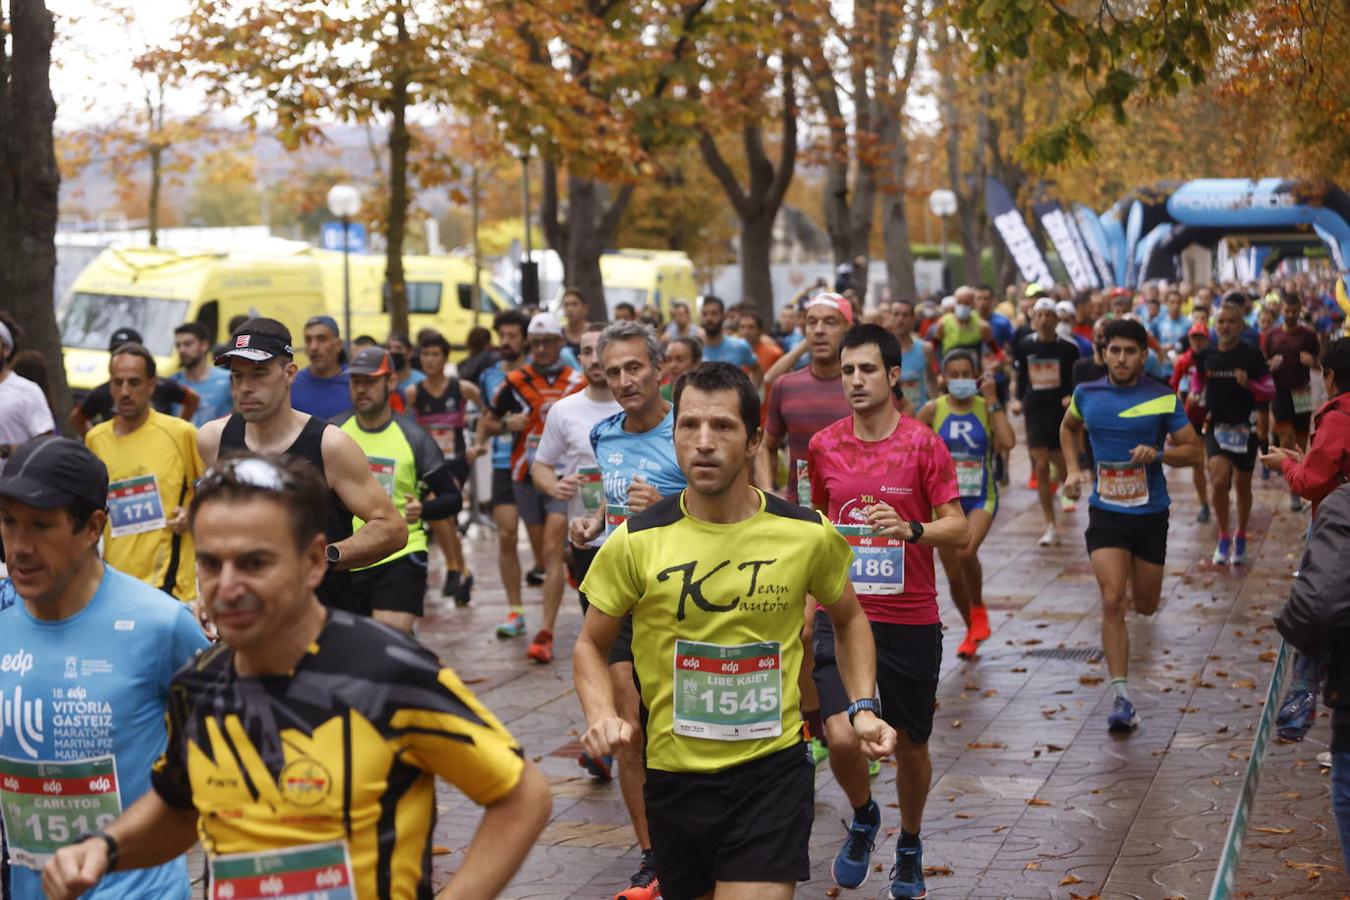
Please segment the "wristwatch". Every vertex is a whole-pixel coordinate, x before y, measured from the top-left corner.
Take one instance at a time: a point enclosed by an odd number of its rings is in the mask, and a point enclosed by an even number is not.
[[[330,543],[326,547],[325,553],[327,561],[331,565],[336,565],[341,561],[342,555],[341,549],[335,544]]]
[[[851,726],[855,717],[858,712],[866,710],[879,717],[881,713],[881,707],[879,701],[874,698],[863,698],[850,703],[847,709],[848,719]]]
[[[97,831],[79,837],[71,841],[69,845],[80,843],[93,839],[99,839],[105,843],[107,850],[107,865],[105,873],[112,873],[115,869],[120,855],[118,841],[105,831]]]
[[[911,535],[906,541],[906,543],[917,543],[924,533],[924,526],[920,521],[912,520],[907,523],[911,530]]]
[[[1000,412],[1004,410],[1004,405],[1000,402],[995,402],[991,404],[987,404],[986,409],[989,414]]]

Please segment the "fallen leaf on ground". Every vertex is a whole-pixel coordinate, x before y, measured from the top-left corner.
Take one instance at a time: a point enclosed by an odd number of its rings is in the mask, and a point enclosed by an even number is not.
[[[1230,685],[1230,687],[1235,688],[1256,689],[1256,684],[1253,678],[1245,678],[1234,681]]]
[[[1053,805],[1050,801],[1039,798],[1032,798],[1027,801],[1027,806],[1048,807]]]
[[[1214,674],[1218,677],[1228,677],[1229,673],[1225,670],[1215,670]]]
[[[1261,662],[1270,663],[1275,662],[1277,656],[1276,651],[1271,650],[1269,651],[1265,651],[1259,654],[1258,658]]]
[[[1071,873],[1063,877],[1059,882],[1059,886],[1065,886],[1082,883],[1083,879]]]
[[[963,812],[959,812],[955,814],[955,818],[962,819],[970,819],[974,818],[974,814]]]
[[[1047,744],[1046,747],[1047,752],[1053,753],[1058,752],[1062,752],[1064,748],[1058,745],[1051,744]]]
[[[1013,673],[1024,673],[1028,670],[1023,667],[1015,667],[1010,670]]]
[[[985,698],[991,698],[997,695],[997,690],[992,688],[984,691],[981,695]]]
[[[971,742],[966,745],[966,749],[971,750],[1000,749],[1004,749],[1005,745],[1000,742]]]
[[[936,865],[934,866],[925,866],[923,870],[924,876],[949,876],[953,874],[953,870],[949,867],[944,865]]]
[[[433,845],[432,852],[433,855],[446,855],[454,852],[456,848],[447,847],[443,845],[435,844],[437,845]]]
[[[951,724],[951,728],[955,729],[959,729],[963,723],[958,719],[953,721]]]
[[[833,898],[840,896],[841,889],[837,887],[832,887],[826,891],[826,897]]]
[[[465,678],[461,679],[461,683],[468,685],[484,683],[487,679],[484,677],[473,677],[469,678]]]
[[[1022,645],[1031,646],[1038,645],[1044,642],[1040,639],[1031,638],[1033,639],[1026,639],[1020,642]]]
[[[1256,832],[1270,834],[1290,834],[1294,833],[1295,829],[1287,827],[1261,826],[1251,829]]]
[[[1039,863],[1035,861],[1031,861],[1026,864],[1025,870],[1037,870],[1040,868]]]
[[[1080,684],[1089,686],[1098,685],[1104,681],[1104,677],[1093,675],[1085,674],[1080,676],[1078,680]]]
[[[1002,826],[997,826],[992,829],[992,833],[1000,833],[1009,827],[1005,825],[1000,825]]]

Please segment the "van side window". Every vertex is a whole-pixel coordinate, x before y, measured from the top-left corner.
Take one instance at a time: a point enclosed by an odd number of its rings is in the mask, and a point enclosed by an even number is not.
[[[206,326],[209,336],[209,342],[213,345],[219,341],[219,300],[210,300],[202,305],[197,316],[197,321]]]
[[[408,281],[406,285],[408,304],[408,313],[413,314],[434,314],[439,312],[441,301],[442,285],[437,282],[416,282]],[[382,286],[383,310],[386,314],[389,310],[390,289],[387,281]]]
[[[473,296],[472,285],[465,283],[457,283],[457,298],[460,307],[467,311],[473,311]]]

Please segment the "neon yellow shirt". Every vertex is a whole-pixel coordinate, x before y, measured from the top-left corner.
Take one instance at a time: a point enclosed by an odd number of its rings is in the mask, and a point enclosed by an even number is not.
[[[689,516],[681,492],[626,520],[602,545],[581,588],[595,608],[617,618],[632,612],[634,660],[649,718],[647,729],[647,766],[673,772],[716,772],[785,749],[802,740],[798,680],[802,659],[800,635],[807,593],[828,607],[842,595],[852,561],[851,547],[823,515],[759,491],[761,508],[751,519],[730,525],[708,523]]]

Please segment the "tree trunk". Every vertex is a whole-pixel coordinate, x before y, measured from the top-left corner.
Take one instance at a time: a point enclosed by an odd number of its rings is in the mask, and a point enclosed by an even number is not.
[[[28,345],[44,354],[56,422],[65,422],[70,403],[54,306],[55,246],[59,176],[54,149],[53,130],[55,107],[50,88],[51,47],[54,35],[53,19],[42,0],[10,0],[9,45],[13,56],[7,56],[4,42],[0,40],[0,305],[25,327]],[[4,24],[0,7],[0,27]]]
[[[402,259],[405,238],[408,201],[408,156],[411,140],[406,121],[409,74],[401,65],[393,80],[390,98],[391,121],[388,139],[390,158],[389,184],[390,188],[386,256],[386,281],[388,288],[388,307],[391,333],[409,336],[409,313],[407,291]],[[409,39],[403,11],[401,7],[395,14],[399,45],[406,45]],[[350,341],[353,335],[345,335],[346,340]]]
[[[772,321],[774,310],[773,287],[771,273],[771,254],[773,239],[774,215],[742,220],[740,236],[740,250],[742,302],[751,306],[768,322]]]
[[[148,219],[148,242],[151,247],[158,247],[159,211],[161,194],[164,146],[154,145],[149,149],[150,171],[150,179],[147,215]]]
[[[891,179],[896,188],[888,195],[883,223],[883,242],[887,268],[888,286],[892,300],[915,300],[917,296],[914,261],[905,206],[906,195],[903,189],[909,158],[908,138],[897,129],[891,152]]]
[[[567,237],[565,245],[560,252],[564,264],[565,280],[568,286],[578,288],[588,301],[588,320],[602,322],[610,320],[599,262],[600,256],[604,249],[604,242],[597,233],[601,202],[598,185],[593,181],[568,175],[568,188]]]

